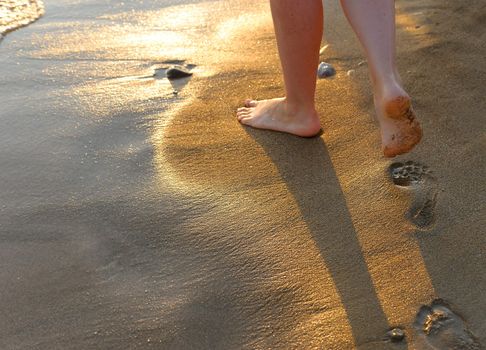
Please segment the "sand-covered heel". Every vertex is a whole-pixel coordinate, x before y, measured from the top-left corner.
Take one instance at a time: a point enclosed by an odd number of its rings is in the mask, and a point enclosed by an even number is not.
[[[387,157],[394,157],[401,154],[406,153],[413,149],[415,145],[419,143],[422,137],[422,130],[419,122],[412,107],[411,100],[408,95],[402,95],[385,100],[382,108],[378,110],[378,114],[381,118],[380,122],[382,130],[383,153]]]
[[[389,101],[385,105],[385,112],[387,117],[394,119],[408,119],[412,122],[415,118],[415,114],[412,107],[411,103],[411,99],[407,96],[399,96]]]

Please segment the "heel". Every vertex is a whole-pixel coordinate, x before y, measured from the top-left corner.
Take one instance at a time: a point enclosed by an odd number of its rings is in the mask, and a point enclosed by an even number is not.
[[[407,96],[399,96],[386,103],[385,110],[387,117],[394,119],[405,119],[414,120],[414,114],[411,103],[411,99]]]

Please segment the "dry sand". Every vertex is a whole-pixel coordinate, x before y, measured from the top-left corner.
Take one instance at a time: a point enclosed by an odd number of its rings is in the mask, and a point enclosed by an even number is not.
[[[151,83],[135,79],[137,64],[126,62],[132,74],[128,85],[108,77],[86,88],[97,93],[83,95],[83,86],[75,86],[65,93],[84,97],[88,112],[101,114],[88,133],[68,135],[74,157],[88,138],[104,167],[76,168],[66,160],[58,170],[77,176],[81,170],[86,179],[75,185],[52,172],[61,193],[54,202],[45,191],[38,194],[48,203],[24,205],[20,177],[17,195],[0,188],[18,203],[3,210],[1,263],[2,305],[0,340],[9,349],[122,349],[126,348],[199,349],[478,349],[486,343],[486,239],[485,136],[484,121],[486,8],[478,1],[399,1],[399,68],[424,129],[424,140],[413,152],[392,161],[382,157],[366,69],[358,45],[334,2],[328,4],[326,40],[331,44],[321,58],[337,67],[337,77],[318,81],[318,107],[325,133],[320,137],[308,139],[242,127],[235,119],[235,110],[246,97],[263,98],[281,95],[283,90],[271,21],[265,1],[251,3],[232,1],[217,6],[187,5],[195,13],[214,16],[211,37],[195,46],[209,48],[184,57],[199,65],[188,85],[179,94],[181,101],[160,112],[151,103],[157,101]],[[56,47],[47,27],[46,42],[32,54],[41,60],[90,58],[89,44],[80,54],[70,50],[69,37]],[[415,186],[398,187],[391,181],[388,169],[393,162],[413,161],[423,181]],[[385,335],[394,326],[405,330],[406,340],[393,344]],[[77,109],[61,104],[53,110],[77,117]],[[92,66],[80,59],[69,79]],[[126,53],[112,44],[110,54],[119,59]],[[121,162],[115,155],[124,146],[129,161]],[[151,101],[139,98],[142,84]],[[420,173],[419,163],[428,166],[432,173]],[[117,112],[115,119],[105,123],[104,115]],[[135,135],[128,148],[127,131]],[[47,74],[57,69],[48,65]]]

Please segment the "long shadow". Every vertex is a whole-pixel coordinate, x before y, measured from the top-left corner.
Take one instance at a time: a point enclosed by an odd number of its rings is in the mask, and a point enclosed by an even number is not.
[[[382,340],[390,326],[380,304],[347,207],[346,201],[325,144],[321,138],[305,139],[284,134],[257,130],[247,128],[247,132],[259,143],[276,166],[281,176],[295,200],[325,263],[332,276],[346,313],[357,346]]]

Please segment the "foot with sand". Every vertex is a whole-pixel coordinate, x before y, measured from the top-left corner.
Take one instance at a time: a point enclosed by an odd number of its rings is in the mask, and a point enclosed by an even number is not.
[[[320,122],[314,105],[315,85],[315,78],[319,57],[319,49],[322,36],[323,20],[323,9],[321,0],[298,2],[290,0],[270,0],[280,60],[282,65],[286,97],[259,101],[247,100],[244,107],[238,109],[237,118],[242,124],[257,128],[285,132],[304,137],[315,136],[320,130]],[[408,152],[419,142],[422,136],[422,131],[411,106],[411,99],[401,85],[395,62],[395,13],[394,2],[389,0],[366,0],[358,2],[350,0],[340,0],[345,14],[364,48],[369,65],[373,86],[376,113],[380,126],[384,156],[391,157]]]
[[[273,130],[292,134],[303,137],[311,137],[319,134],[321,128],[319,118],[313,104],[308,106],[294,105],[288,102],[286,98],[277,98],[259,101],[251,100],[247,100],[244,107],[238,109],[237,116],[238,120],[243,124],[256,128]]]
[[[407,93],[399,86],[394,93],[386,95],[382,95],[375,92],[375,96],[374,101],[376,114],[380,127],[383,153],[387,157],[394,157],[400,154],[407,153],[421,140],[422,132],[420,125],[416,117],[411,104],[411,100]]]

